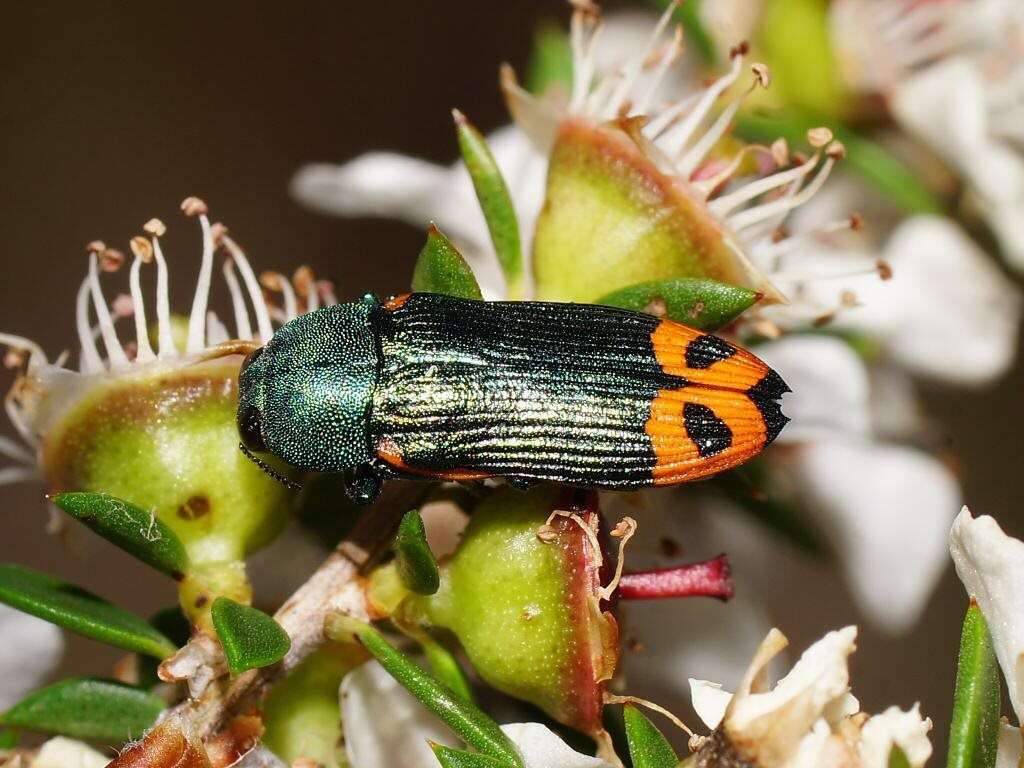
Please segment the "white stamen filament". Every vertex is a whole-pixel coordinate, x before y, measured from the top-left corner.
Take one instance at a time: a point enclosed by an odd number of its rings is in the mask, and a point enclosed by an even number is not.
[[[637,102],[633,111],[637,114],[645,115],[669,67],[676,61],[683,51],[683,31],[681,26],[677,26],[672,41],[660,57],[656,68],[646,91]]]
[[[854,219],[849,217],[842,220],[832,222],[808,232],[804,232],[758,248],[758,257],[762,256],[773,260],[809,245],[814,241],[826,235],[855,228]]]
[[[206,345],[212,347],[230,340],[230,336],[226,328],[213,311],[208,311],[206,319],[207,336]]]
[[[660,138],[663,133],[675,124],[678,118],[692,108],[700,98],[700,93],[687,95],[668,107],[660,111],[645,127],[645,132],[652,140]]]
[[[109,362],[113,370],[126,367],[129,363],[117,335],[109,310],[107,303],[103,295],[98,276],[97,258],[95,254],[90,254],[88,281],[94,307]]]
[[[148,362],[156,358],[149,341],[143,293],[141,288],[140,275],[142,260],[140,256],[136,255],[130,270],[130,292],[132,297],[134,321],[136,334],[137,349],[136,360],[140,362]]]
[[[725,217],[742,204],[771,190],[800,179],[813,171],[821,156],[816,154],[803,163],[791,169],[775,173],[748,183],[744,185],[735,191],[711,201],[707,206],[716,217]]]
[[[178,353],[174,343],[171,323],[167,265],[161,249],[159,238],[154,234],[152,241],[154,256],[157,266],[157,311],[158,333],[158,351],[157,356],[162,359],[175,357]]]
[[[28,364],[30,369],[35,365],[40,364],[47,365],[47,359],[45,354],[41,347],[33,341],[24,337],[5,333],[0,333],[0,344],[16,349],[28,352],[29,356]]]
[[[673,128],[671,134],[666,136],[665,140],[668,145],[667,154],[672,157],[677,157],[683,152],[693,134],[710,111],[714,104],[725,90],[734,83],[739,76],[744,56],[740,52],[734,55],[730,70],[704,91],[695,107],[677,127]]]
[[[296,294],[289,280],[282,274],[275,272],[268,272],[267,275],[270,279],[269,285],[273,286],[271,289],[281,293],[283,297],[284,303],[283,311],[286,321],[296,317],[298,313],[298,303]]]
[[[757,87],[759,80],[755,78],[754,82],[729,104],[699,141],[677,161],[677,167],[680,173],[684,178],[688,178],[718,141],[728,128],[733,118],[748,95]]]
[[[666,8],[645,45],[643,49],[628,62],[623,72],[623,76],[616,89],[603,109],[603,119],[611,119],[616,117],[624,101],[633,87],[649,55],[653,51],[665,29],[669,23],[676,8],[679,0],[672,0]]]
[[[752,154],[764,154],[771,157],[771,149],[762,145],[745,145],[733,158],[726,167],[713,176],[693,182],[693,186],[701,196],[705,199],[716,189],[734,175],[745,158]]]
[[[234,259],[245,283],[254,307],[260,339],[264,343],[268,343],[273,334],[273,329],[270,316],[262,295],[259,283],[242,249],[228,236],[224,234],[222,241]]]
[[[95,339],[91,331],[88,312],[89,304],[89,281],[87,277],[81,284],[76,299],[76,329],[81,349],[79,365],[80,371],[87,374],[99,372],[105,368],[97,348]]]
[[[728,218],[728,223],[733,229],[738,231],[783,212],[787,212],[801,205],[812,197],[820,188],[830,173],[836,161],[834,157],[828,156],[815,177],[798,193],[792,196],[770,202],[744,210]]]
[[[250,319],[243,295],[234,270],[234,260],[230,256],[224,261],[223,273],[231,297],[235,321],[237,338],[249,340],[254,339]]]
[[[206,214],[201,214],[199,218],[202,231],[203,245],[202,260],[188,325],[188,338],[186,348],[187,354],[193,354],[201,351],[204,347],[206,333],[205,324],[210,288],[214,249],[214,242],[209,220]]]
[[[333,289],[333,285],[331,283],[324,281],[320,281],[317,285],[317,289],[320,293],[323,299],[325,306],[334,306],[339,303]]]

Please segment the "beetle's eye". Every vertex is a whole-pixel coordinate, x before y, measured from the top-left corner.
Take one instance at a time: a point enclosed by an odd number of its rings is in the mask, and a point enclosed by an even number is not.
[[[257,452],[266,451],[266,444],[262,434],[261,421],[261,415],[258,409],[252,406],[246,406],[238,415],[237,419],[240,436],[243,443],[250,451]]]
[[[240,366],[239,376],[241,376],[252,363],[255,362],[264,351],[264,347],[260,347],[247,355]]]

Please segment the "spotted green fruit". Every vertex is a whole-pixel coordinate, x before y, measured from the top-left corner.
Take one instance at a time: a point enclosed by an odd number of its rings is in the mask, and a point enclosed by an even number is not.
[[[192,621],[209,629],[208,612],[214,598],[222,594],[240,602],[249,602],[250,592],[242,558],[274,538],[287,520],[290,492],[262,472],[239,451],[236,423],[238,358],[229,358],[193,366],[153,366],[138,374],[121,376],[84,394],[47,432],[43,448],[43,467],[51,488],[98,491],[111,494],[152,512],[178,536],[187,551],[190,568],[181,585],[182,608]]]
[[[497,492],[478,506],[455,554],[442,567],[440,590],[432,596],[411,595],[405,603],[406,618],[449,630],[458,638],[477,672],[490,686],[539,706],[558,721],[595,736],[602,736],[601,713],[603,682],[611,677],[617,660],[617,627],[611,615],[602,611],[598,595],[600,562],[581,526],[566,518],[555,518],[546,533],[541,530],[553,509],[563,506],[564,491],[544,489],[523,493],[510,489]]]
[[[550,158],[545,203],[537,222],[533,258],[537,298],[543,300],[591,302],[606,294],[641,282],[681,278],[708,278],[762,292],[772,299],[775,291],[731,244],[732,240],[684,180],[662,171],[643,149],[644,141],[638,134],[639,126],[628,121],[600,125],[573,119],[562,122]]]

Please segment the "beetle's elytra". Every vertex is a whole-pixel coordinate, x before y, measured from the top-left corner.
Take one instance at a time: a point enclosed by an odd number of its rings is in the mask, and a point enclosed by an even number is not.
[[[627,489],[681,483],[709,476],[749,460],[775,438],[786,422],[778,401],[789,390],[781,378],[754,355],[718,337],[648,315],[600,306],[528,302],[480,302],[433,294],[407,294],[383,303],[373,297],[321,309],[290,321],[245,361],[240,378],[239,428],[246,446],[253,451],[268,451],[295,466],[320,472],[350,472],[349,492],[364,501],[372,499],[386,475],[459,480],[502,477],[519,486],[541,481],[603,489]]]

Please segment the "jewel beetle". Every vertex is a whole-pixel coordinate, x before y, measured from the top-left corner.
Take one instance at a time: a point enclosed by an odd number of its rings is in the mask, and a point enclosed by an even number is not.
[[[483,302],[427,293],[411,293],[383,302],[373,297],[323,308],[291,320],[246,358],[240,373],[238,423],[243,446],[249,454],[267,452],[296,467],[313,471],[346,473],[346,487],[355,500],[371,502],[388,476],[442,480],[473,480],[499,476],[522,488],[543,481],[579,487],[625,490],[681,483],[707,477],[751,459],[773,440],[787,422],[778,402],[789,389],[779,376],[751,353],[716,336],[655,316],[602,306],[535,302]]]

